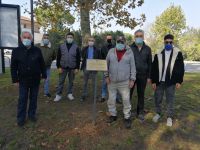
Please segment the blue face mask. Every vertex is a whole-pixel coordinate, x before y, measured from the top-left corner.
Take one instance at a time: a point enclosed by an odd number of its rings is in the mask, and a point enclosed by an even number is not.
[[[144,38],[136,38],[135,41],[136,45],[143,45],[144,40],[142,39]]]
[[[120,51],[124,49],[125,48],[125,44],[119,43],[116,44],[116,49]]]
[[[49,40],[47,39],[43,39],[43,44],[47,46],[48,44],[49,46]]]
[[[172,44],[166,44],[165,46],[165,50],[168,51],[172,50],[173,48]]]
[[[23,42],[23,45],[27,47],[31,46],[32,41],[29,39],[23,39],[22,44]]]

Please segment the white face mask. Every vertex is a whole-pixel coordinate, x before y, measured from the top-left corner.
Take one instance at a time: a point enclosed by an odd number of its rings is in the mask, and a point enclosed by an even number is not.
[[[71,44],[73,42],[73,38],[68,38],[66,39],[68,44]]]
[[[94,42],[90,41],[88,43],[89,46],[94,46]]]

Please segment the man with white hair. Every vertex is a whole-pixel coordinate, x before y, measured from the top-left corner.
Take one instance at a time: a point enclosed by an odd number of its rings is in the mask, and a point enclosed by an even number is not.
[[[131,46],[131,48],[134,54],[136,67],[137,74],[136,75],[136,83],[133,88],[132,88],[130,93],[131,93],[130,97],[132,98],[133,92],[136,84],[137,88],[137,95],[138,99],[137,104],[137,115],[138,119],[142,122],[144,121],[144,98],[145,90],[147,82],[150,83],[151,83],[150,77],[152,60],[152,56],[151,49],[144,41],[144,31],[140,29],[136,31],[134,35],[135,39],[134,43]]]
[[[45,79],[46,77],[46,72],[44,60],[40,49],[34,46],[33,46],[32,42],[33,38],[32,34],[28,31],[24,31],[21,35],[21,44],[17,48],[13,50],[11,60],[11,73],[12,81],[15,86],[19,87],[19,98],[18,102],[17,119],[18,126],[22,126],[25,124],[26,118],[26,114],[28,99],[28,97],[30,101],[29,104],[28,113],[28,117],[30,121],[35,122],[37,121],[36,116],[37,103],[37,99],[39,88],[39,86],[41,78]]]

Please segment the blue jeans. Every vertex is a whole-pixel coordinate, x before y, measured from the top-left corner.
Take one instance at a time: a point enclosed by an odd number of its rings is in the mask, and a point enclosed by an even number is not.
[[[46,70],[47,77],[44,83],[44,94],[49,94],[49,89],[50,75],[50,67],[47,67]]]
[[[26,114],[28,99],[30,100],[29,104],[28,115],[29,118],[34,118],[36,114],[37,104],[37,100],[39,88],[39,85],[33,86],[29,87],[31,86],[27,86],[25,85],[19,84],[19,95],[17,116],[17,121],[20,122],[24,122],[26,118]]]
[[[101,96],[102,98],[106,98],[107,94],[107,84],[103,73],[102,84],[102,91]]]

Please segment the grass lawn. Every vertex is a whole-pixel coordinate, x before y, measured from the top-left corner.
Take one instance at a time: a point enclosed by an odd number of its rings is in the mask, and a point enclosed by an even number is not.
[[[157,125],[151,121],[154,114],[154,102],[151,98],[153,94],[149,86],[148,87],[146,93],[145,107],[148,111],[145,123],[141,124],[137,119],[133,119],[132,129],[128,130],[124,128],[123,121],[122,106],[118,105],[119,118],[116,123],[110,125],[106,124],[107,113],[107,108],[106,103],[101,104],[97,103],[97,124],[95,127],[92,123],[92,106],[93,102],[92,97],[92,87],[89,85],[90,93],[87,100],[82,103],[79,101],[82,89],[82,78],[81,73],[76,76],[74,91],[75,101],[70,102],[66,98],[66,94],[64,94],[63,100],[57,103],[53,103],[53,97],[50,101],[43,96],[43,91],[41,86],[40,94],[38,100],[38,122],[35,124],[28,121],[27,122],[24,128],[19,128],[16,124],[16,110],[18,95],[18,89],[10,84],[10,74],[8,69],[6,75],[0,75],[0,149],[11,150],[36,150],[45,149],[54,150],[58,149],[65,150],[200,150],[200,74],[193,74],[187,73],[185,76],[185,81],[181,89],[176,92],[175,109],[176,114],[173,127],[170,128],[166,127],[166,117],[165,115]],[[57,81],[57,74],[54,70],[52,73],[51,92],[54,97]],[[98,91],[98,95],[100,95],[101,89],[101,74],[99,74]],[[133,108],[136,108],[136,95],[134,95]]]

